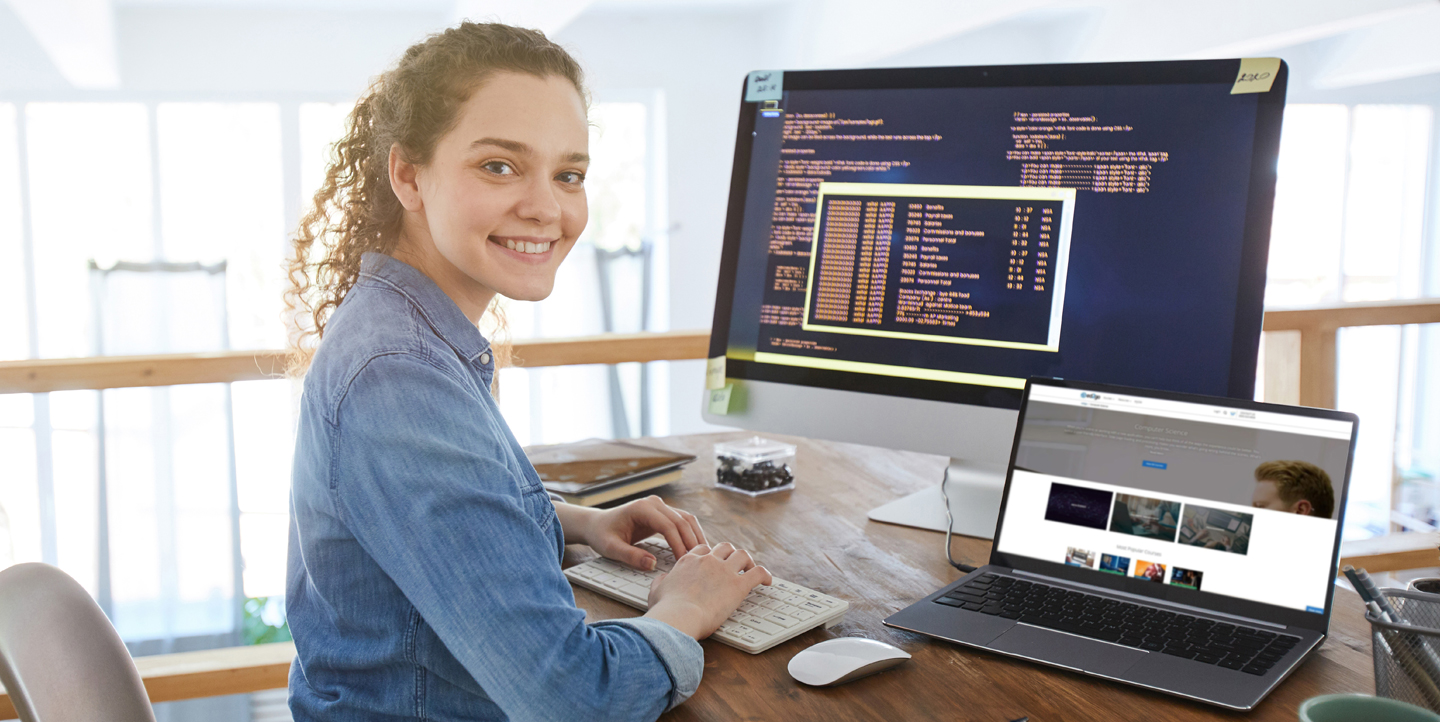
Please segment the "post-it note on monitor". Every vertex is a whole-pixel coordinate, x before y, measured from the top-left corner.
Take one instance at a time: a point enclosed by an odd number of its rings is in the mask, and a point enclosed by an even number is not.
[[[725,386],[726,368],[726,356],[718,356],[707,359],[706,376],[706,389],[711,390],[719,389]]]
[[[1230,94],[1260,93],[1269,92],[1280,68],[1281,58],[1243,58],[1237,77]]]
[[[709,398],[708,409],[709,413],[717,415],[724,415],[728,414],[732,393],[734,388],[733,384],[725,384],[722,388],[709,390]]]
[[[783,96],[783,71],[772,70],[754,71],[748,75],[746,85],[745,102],[758,102],[768,100],[781,100]]]

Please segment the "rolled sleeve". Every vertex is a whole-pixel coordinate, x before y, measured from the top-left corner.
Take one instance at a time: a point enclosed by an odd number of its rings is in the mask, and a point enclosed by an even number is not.
[[[671,709],[689,699],[698,688],[703,674],[704,662],[703,647],[693,638],[662,621],[646,617],[637,617],[629,619],[612,620],[596,623],[591,626],[622,626],[631,628],[640,633],[651,646],[664,665],[673,685],[670,702],[666,710]]]

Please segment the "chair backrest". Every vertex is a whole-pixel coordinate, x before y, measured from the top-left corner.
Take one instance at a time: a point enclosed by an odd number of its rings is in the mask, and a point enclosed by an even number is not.
[[[155,717],[136,667],[115,629],[86,590],[57,567],[38,563],[24,563],[0,571],[0,679],[23,722],[155,722]]]

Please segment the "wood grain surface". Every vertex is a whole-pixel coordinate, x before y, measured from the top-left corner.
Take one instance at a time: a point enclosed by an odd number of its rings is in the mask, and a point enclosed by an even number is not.
[[[1032,722],[1059,720],[1199,720],[1204,719],[1295,720],[1300,702],[1320,694],[1374,691],[1369,632],[1356,595],[1338,587],[1329,641],[1254,711],[1243,714],[934,640],[883,626],[882,619],[961,576],[945,562],[940,533],[867,521],[868,509],[938,481],[947,462],[942,457],[772,435],[798,445],[796,489],[753,499],[713,487],[712,443],[745,436],[733,433],[642,440],[655,446],[698,455],[679,482],[657,490],[669,503],[699,515],[711,542],[728,541],[748,550],[775,575],[851,602],[844,621],[829,630],[815,629],[759,655],[750,655],[713,641],[702,642],[706,657],[704,680],[693,698],[661,718],[668,720],[965,720],[1002,722],[1028,716]],[[809,646],[835,636],[861,636],[885,641],[908,651],[914,658],[891,670],[838,687],[813,689],[794,681],[785,669],[791,657]],[[578,587],[575,597],[591,621],[636,616],[638,611]],[[957,536],[952,546],[957,559],[979,565],[987,561],[990,542]],[[588,547],[567,547],[566,565],[593,557]]]

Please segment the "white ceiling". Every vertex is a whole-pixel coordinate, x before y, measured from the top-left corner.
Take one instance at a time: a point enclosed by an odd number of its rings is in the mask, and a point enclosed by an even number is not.
[[[1149,0],[845,0],[0,0],[0,89],[65,86],[74,89],[124,89],[128,84],[126,60],[127,34],[144,24],[190,28],[172,17],[246,18],[241,24],[213,23],[217,35],[247,27],[263,46],[266,27],[277,29],[302,17],[306,28],[331,27],[337,35],[367,18],[407,18],[400,27],[438,29],[461,18],[497,19],[542,29],[563,39],[568,29],[602,17],[694,16],[694,32],[706,33],[708,16],[746,16],[773,41],[766,56],[752,63],[793,68],[920,64],[1110,61],[1271,55],[1303,58],[1306,66],[1292,77],[1292,90],[1323,92],[1372,86],[1440,88],[1440,0],[1210,0],[1201,4]],[[174,63],[184,64],[184,47],[206,41],[202,38],[176,39]],[[354,43],[373,42],[373,37],[355,37]]]

